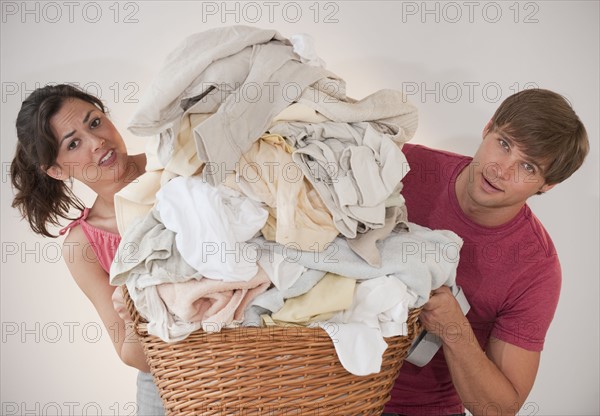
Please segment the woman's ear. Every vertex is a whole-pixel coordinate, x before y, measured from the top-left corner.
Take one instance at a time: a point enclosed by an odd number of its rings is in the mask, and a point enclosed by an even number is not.
[[[43,169],[47,175],[57,180],[62,180],[60,181],[67,179],[68,175],[65,175],[61,167],[54,165],[48,168],[42,167],[42,171]]]

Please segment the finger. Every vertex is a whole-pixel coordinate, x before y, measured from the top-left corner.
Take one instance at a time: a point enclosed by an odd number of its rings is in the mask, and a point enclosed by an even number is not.
[[[450,288],[447,286],[444,285],[432,291],[433,295],[444,293],[451,293]]]
[[[429,299],[427,303],[425,303],[423,307],[423,311],[430,311],[437,308],[440,304],[440,298],[432,295]]]

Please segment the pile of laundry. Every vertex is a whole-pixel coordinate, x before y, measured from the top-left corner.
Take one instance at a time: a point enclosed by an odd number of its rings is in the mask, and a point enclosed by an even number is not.
[[[409,222],[401,193],[402,179],[409,168],[400,147],[413,136],[417,126],[417,111],[399,91],[381,90],[359,101],[346,96],[344,80],[324,68],[309,37],[302,35],[285,38],[275,31],[235,25],[191,35],[168,56],[128,127],[136,135],[149,136],[146,173],[115,195],[117,222],[122,239],[110,272],[111,285],[126,285],[137,310],[148,322],[148,332],[168,342],[181,341],[198,328],[211,333],[237,326],[298,325],[323,327],[332,339],[341,362],[350,373],[364,375],[380,371],[382,356],[387,346],[383,338],[405,334],[409,309],[425,304],[431,290],[454,282],[462,240],[452,232],[428,229]]]

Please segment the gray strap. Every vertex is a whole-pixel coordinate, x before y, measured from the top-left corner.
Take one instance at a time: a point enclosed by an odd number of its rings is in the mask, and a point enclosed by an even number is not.
[[[407,361],[417,366],[422,367],[429,363],[430,361],[442,345],[442,341],[438,336],[423,330],[414,340],[406,358]],[[458,286],[451,287],[452,292],[459,304],[463,313],[466,315],[470,309],[470,305],[467,300],[462,289]]]

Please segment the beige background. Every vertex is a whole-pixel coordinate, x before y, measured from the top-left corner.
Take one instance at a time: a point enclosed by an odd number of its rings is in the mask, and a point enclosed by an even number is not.
[[[2,2],[1,59],[2,108],[1,113],[2,208],[1,319],[1,414],[132,414],[135,391],[135,371],[120,364],[92,307],[74,284],[59,254],[60,241],[35,237],[10,206],[11,192],[8,168],[16,143],[14,122],[22,99],[36,86],[61,82],[76,82],[100,96],[110,108],[115,123],[135,152],[144,144],[124,130],[127,121],[166,54],[189,33],[237,22],[275,28],[287,36],[304,31],[315,38],[319,54],[331,70],[346,79],[350,97],[360,98],[383,87],[407,91],[420,110],[420,127],[413,141],[471,155],[477,149],[481,130],[502,98],[531,85],[553,89],[569,98],[588,129],[592,151],[583,168],[568,181],[530,203],[551,234],[562,261],[564,277],[562,295],[556,317],[549,332],[536,384],[521,415],[599,415],[599,266],[599,146],[599,9],[597,1],[477,2],[231,2]],[[89,192],[76,186],[90,204]]]

